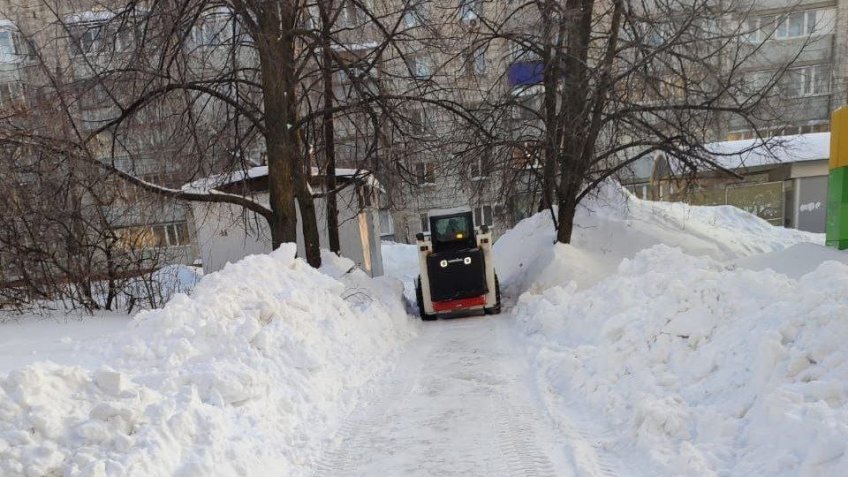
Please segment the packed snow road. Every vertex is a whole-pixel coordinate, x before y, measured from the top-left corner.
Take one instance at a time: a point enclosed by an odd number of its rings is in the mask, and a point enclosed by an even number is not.
[[[531,374],[508,315],[494,317],[474,317],[444,320],[426,324],[420,336],[399,354],[397,366],[380,379],[373,397],[351,414],[335,438],[330,441],[314,475],[323,477],[350,476],[461,476],[465,477],[603,475],[613,474],[576,472],[561,429],[558,433],[550,428],[550,421],[540,399],[532,393]]]

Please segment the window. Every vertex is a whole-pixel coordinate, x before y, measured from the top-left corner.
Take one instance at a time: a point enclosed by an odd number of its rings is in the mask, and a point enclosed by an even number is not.
[[[98,53],[103,44],[102,40],[103,32],[103,25],[92,24],[92,25],[83,26],[79,28],[79,33],[76,51],[76,55],[85,54],[94,54]]]
[[[28,57],[33,55],[33,50],[30,43],[18,32],[4,30],[0,30],[0,61],[11,61],[19,57]]]
[[[473,52],[472,57],[472,61],[473,67],[472,71],[474,75],[481,76],[486,73],[487,66],[484,48],[479,48]]]
[[[474,208],[474,220],[476,225],[479,226],[484,225],[489,226],[493,226],[492,206],[487,205],[483,206]]]
[[[380,235],[384,237],[386,236],[390,236],[394,234],[394,228],[393,219],[390,210],[386,209],[379,210],[380,231]]]
[[[434,126],[431,124],[429,116],[424,109],[416,109],[411,112],[411,117],[410,119],[412,132],[419,135],[431,134]]]
[[[435,163],[431,162],[425,163],[417,163],[415,167],[417,183],[419,185],[431,184],[435,184]]]
[[[824,122],[826,123],[811,124],[800,126],[800,133],[802,134],[811,133],[826,132],[830,131],[830,122]]]
[[[175,223],[162,225],[156,225],[152,227],[154,236],[156,237],[156,245],[164,247],[169,247],[187,245],[190,243],[188,231],[188,227],[186,222]]]
[[[527,121],[541,118],[539,114],[535,109],[532,104],[527,103],[523,104],[517,102],[512,109],[512,118],[518,121]]]
[[[342,16],[342,22],[344,26],[359,26],[367,20],[367,18],[364,12],[358,8],[355,2],[348,0],[343,4],[341,18]]]
[[[8,55],[10,56],[15,54],[15,47],[12,32],[6,31],[0,31],[0,54],[4,55],[4,56]]]
[[[196,25],[192,28],[191,35],[192,43],[197,46],[215,46],[227,44],[232,39],[233,33],[233,26],[229,14],[210,14],[200,19]]]
[[[814,65],[797,68],[788,69],[782,79],[781,87],[783,93],[789,97],[797,97],[812,96],[830,93],[830,88],[831,70],[829,65]]]
[[[409,58],[407,66],[414,78],[419,79],[427,79],[431,77],[432,73],[429,62],[424,58]]]
[[[760,33],[759,20],[755,18],[756,19],[748,19],[744,20],[740,28],[740,37],[743,42],[754,44],[759,42]]]
[[[753,130],[743,130],[739,131],[735,131],[728,133],[727,138],[725,138],[729,141],[734,141],[739,140],[754,139],[755,135]]]
[[[440,217],[434,220],[432,234],[434,242],[447,243],[456,243],[464,240],[467,241],[471,239],[473,235],[473,229],[468,214],[464,214],[445,217]]]
[[[481,0],[460,0],[460,19],[465,22],[468,22],[476,20],[482,16],[483,6]]]
[[[356,63],[342,65],[336,73],[336,82],[343,85],[348,85],[356,83],[363,88],[371,86],[376,79],[377,69],[366,62],[360,62]]]
[[[411,2],[407,2],[403,14],[403,19],[404,25],[408,28],[416,27],[423,24],[424,15],[423,12],[423,6],[415,0]]]
[[[9,106],[22,101],[22,89],[20,83],[11,82],[0,84],[0,106]]]
[[[488,173],[482,158],[474,158],[470,164],[469,169],[469,175],[471,179],[480,179],[486,177]]]
[[[799,38],[809,35],[824,35],[832,32],[835,21],[835,9],[819,9],[813,10],[791,12],[783,16],[765,16],[757,18],[745,19],[740,30],[742,40],[751,43],[757,43],[766,40],[770,35],[777,39],[784,39]]]
[[[533,61],[541,59],[536,52],[529,49],[523,45],[515,42],[509,42],[510,55],[513,61]]]
[[[81,23],[71,27],[73,41],[71,45],[72,53],[76,55],[95,55],[110,52],[122,52],[131,50],[135,44],[135,31],[134,27],[123,22],[116,21],[114,25],[104,22],[97,22]]]
[[[421,231],[425,233],[429,233],[429,218],[428,216],[425,212],[424,214],[420,214],[420,221]]]

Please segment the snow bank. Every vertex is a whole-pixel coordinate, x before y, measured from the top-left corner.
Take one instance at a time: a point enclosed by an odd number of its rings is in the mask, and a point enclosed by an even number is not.
[[[540,291],[555,285],[564,285],[574,280],[580,289],[587,287],[615,271],[622,259],[634,257],[637,252],[658,244],[679,247],[687,253],[696,256],[706,256],[722,261],[728,261],[752,255],[778,251],[800,242],[824,243],[824,235],[773,226],[764,220],[733,206],[704,207],[677,203],[657,202],[638,199],[616,184],[605,184],[595,196],[584,201],[578,208],[571,245],[553,245],[555,238],[550,212],[539,213],[521,222],[512,230],[503,235],[495,244],[496,267],[502,284],[515,295],[526,290]]]
[[[848,265],[848,253],[821,245],[810,243],[800,243],[779,251],[747,257],[733,261],[736,266],[753,270],[772,270],[786,275],[793,278],[798,278],[813,271],[822,263],[826,261],[836,261]]]
[[[387,365],[389,353],[415,333],[399,300],[400,284],[390,279],[370,279],[359,271],[333,276],[314,270],[295,257],[294,245],[267,255],[251,256],[203,279],[190,296],[178,295],[163,309],[139,313],[135,326],[103,350],[103,365],[97,368],[37,363],[0,377],[0,476],[205,476],[300,475],[308,468],[320,442],[354,403],[358,394],[367,391],[366,382]]]
[[[536,359],[543,380],[556,394],[579,397],[595,416],[605,416],[618,435],[616,443],[648,456],[661,475],[807,476],[840,475],[848,464],[845,448],[848,437],[848,355],[844,345],[848,338],[848,265],[828,261],[798,280],[770,271],[730,270],[712,258],[686,255],[681,250],[658,245],[622,262],[616,273],[583,292],[572,286],[556,286],[539,295],[524,294],[514,312],[539,349]]]
[[[821,242],[822,236],[774,227],[751,215],[730,207],[700,207],[639,201],[608,188],[579,211],[573,245],[551,245],[554,236],[549,217],[541,214],[524,221],[495,244],[499,273],[519,297],[512,314],[529,338],[540,387],[553,415],[568,429],[580,416],[591,416],[592,426],[606,430],[607,441],[598,444],[637,465],[641,475],[732,476],[805,476],[842,475],[848,464],[848,349],[848,265],[832,260],[840,254],[807,242]]]
[[[416,245],[383,241],[381,245],[385,275],[402,281],[404,285],[404,295],[410,310],[414,309],[414,314],[417,314],[417,308],[415,290],[415,281],[419,273],[418,251]]]

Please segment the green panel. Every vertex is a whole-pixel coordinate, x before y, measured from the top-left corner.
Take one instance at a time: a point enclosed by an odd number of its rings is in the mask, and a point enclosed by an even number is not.
[[[830,170],[828,184],[827,207],[826,239],[827,245],[842,249],[848,248],[848,165]]]
[[[783,182],[772,182],[770,183],[752,183],[726,188],[727,204],[735,206],[770,222],[774,225],[783,225],[784,211],[783,197]]]
[[[694,205],[705,205],[709,206],[720,205],[725,205],[727,197],[725,188],[720,188],[700,189],[689,192],[685,199],[687,203]]]

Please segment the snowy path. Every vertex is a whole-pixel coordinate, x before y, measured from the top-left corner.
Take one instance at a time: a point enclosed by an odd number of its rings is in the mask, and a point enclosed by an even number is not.
[[[508,314],[495,317],[466,318],[426,323],[422,335],[399,356],[399,364],[381,380],[374,397],[350,416],[329,446],[314,475],[318,477],[358,476],[365,477],[422,476],[458,476],[469,477],[601,475],[617,475],[595,459],[586,459],[586,445],[573,446],[572,439],[585,440],[578,432],[560,428],[554,433],[541,401],[535,396],[526,359],[518,345]]]

